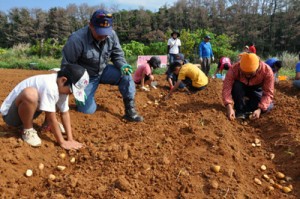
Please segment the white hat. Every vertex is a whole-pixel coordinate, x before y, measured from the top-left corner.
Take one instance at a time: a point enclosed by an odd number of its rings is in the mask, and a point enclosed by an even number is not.
[[[75,64],[66,64],[68,65],[63,65],[62,68],[63,75],[67,77],[69,83],[73,94],[76,100],[81,102],[85,103],[85,94],[84,90],[89,83],[89,76],[86,69],[79,65]]]

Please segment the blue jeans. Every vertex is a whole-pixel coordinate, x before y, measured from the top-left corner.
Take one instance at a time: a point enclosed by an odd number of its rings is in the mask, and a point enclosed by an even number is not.
[[[120,69],[117,68],[113,65],[107,65],[102,74],[103,75],[90,76],[90,80],[88,85],[85,89],[85,93],[87,97],[87,100],[85,101],[85,105],[81,106],[77,106],[77,110],[80,112],[86,113],[87,114],[91,114],[95,112],[97,108],[97,105],[94,98],[95,94],[96,91],[99,85],[99,84],[103,84],[118,85],[120,92],[124,100],[134,100],[135,92],[136,92],[135,85],[135,84],[131,75],[122,75]]]
[[[300,89],[300,80],[294,80],[293,82],[293,86],[299,89]]]
[[[169,64],[171,65],[174,61],[176,57],[177,54],[171,54],[170,52],[169,57]]]

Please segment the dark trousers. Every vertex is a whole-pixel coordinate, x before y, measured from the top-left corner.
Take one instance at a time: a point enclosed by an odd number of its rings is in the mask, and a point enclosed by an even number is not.
[[[194,92],[200,91],[206,88],[206,86],[198,87],[194,87],[192,84],[192,80],[190,78],[186,78],[186,79],[182,81],[186,86],[189,90],[189,91]]]
[[[208,76],[210,69],[211,59],[209,58],[203,58],[203,62],[201,64],[201,70],[206,74],[204,75]]]
[[[234,108],[237,114],[242,113],[251,112],[255,111],[258,107],[258,105],[261,100],[263,94],[262,87],[261,85],[252,86],[248,86],[245,84],[239,81],[235,81],[233,85],[232,91],[232,95],[234,102]],[[271,103],[267,111],[271,110],[273,107],[273,103]]]

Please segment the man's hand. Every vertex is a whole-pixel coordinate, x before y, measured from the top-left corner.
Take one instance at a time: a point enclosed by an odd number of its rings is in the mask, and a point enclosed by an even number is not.
[[[259,108],[253,112],[252,115],[251,119],[253,120],[256,119],[260,118],[261,113],[261,109]]]
[[[214,56],[212,56],[212,63],[215,59]]]
[[[73,150],[71,149],[76,150],[77,150],[83,147],[83,144],[80,143],[76,141],[72,140],[73,141],[65,141],[59,145],[61,146],[61,147],[67,150]]]
[[[235,118],[235,112],[233,108],[232,104],[229,104],[225,107],[227,107],[227,116],[229,120],[234,120]]]
[[[128,64],[126,64],[121,67],[121,71],[122,75],[128,75],[132,74],[133,70],[132,71],[132,66]]]
[[[199,59],[201,64],[203,62],[203,58],[201,57]]]

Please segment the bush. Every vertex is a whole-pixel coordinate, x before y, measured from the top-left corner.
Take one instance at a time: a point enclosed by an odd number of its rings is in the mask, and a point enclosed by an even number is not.
[[[290,53],[286,51],[285,50],[282,54],[278,55],[277,54],[277,58],[283,62],[282,65],[283,63],[283,68],[289,69],[291,70],[295,70],[295,67],[298,61],[299,61],[298,54],[294,53]]]
[[[36,42],[36,44],[31,46],[30,48],[29,55],[36,55],[40,57],[47,56],[52,56],[57,59],[62,57],[62,52],[63,44],[60,44],[58,40],[59,39],[54,39],[50,38],[45,41],[43,39],[39,41],[38,39]]]

